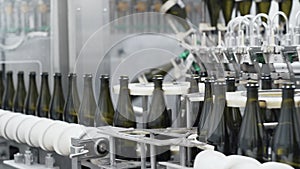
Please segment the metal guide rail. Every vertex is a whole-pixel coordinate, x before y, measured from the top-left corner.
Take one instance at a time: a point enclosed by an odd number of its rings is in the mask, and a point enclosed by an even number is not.
[[[203,150],[210,149],[214,149],[214,147],[205,143],[200,142],[196,140],[196,129],[192,128],[188,129],[184,128],[173,129],[169,128],[165,129],[130,129],[120,128],[108,126],[99,127],[98,133],[109,137],[109,143],[100,141],[99,142],[99,138],[81,139],[72,139],[71,153],[70,157],[72,160],[72,169],[80,169],[80,165],[85,165],[86,161],[89,161],[94,164],[89,164],[89,166],[92,165],[97,168],[110,169],[119,168],[117,169],[126,168],[133,168],[140,167],[143,169],[151,167],[151,169],[159,168],[159,166],[174,166],[171,168],[181,168],[186,166],[186,162],[189,155],[190,154],[186,154],[187,150],[192,147],[196,147]],[[124,161],[116,159],[115,152],[116,148],[114,143],[116,138],[119,138],[132,141],[137,142],[140,148],[140,155],[141,161],[139,162]],[[180,153],[179,161],[180,165],[173,162],[157,162],[155,156],[155,148],[160,146],[179,146],[179,155]],[[150,163],[146,162],[147,152],[146,154],[147,145],[150,145]],[[169,138],[163,140],[155,138],[156,135],[161,135]],[[94,159],[100,157],[104,158],[96,160]],[[100,140],[104,139],[102,136]]]

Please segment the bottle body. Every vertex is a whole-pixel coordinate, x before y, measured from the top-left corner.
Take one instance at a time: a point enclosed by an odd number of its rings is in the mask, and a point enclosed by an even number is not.
[[[147,128],[150,129],[156,129],[160,128],[164,129],[170,127],[171,127],[171,120],[170,113],[167,108],[166,105],[164,96],[164,92],[162,88],[163,77],[159,75],[155,76],[154,76],[153,80],[154,84],[154,91],[153,91],[151,103],[147,119]],[[156,157],[157,161],[167,161],[170,159],[171,155],[170,147],[168,146],[164,146],[162,147],[156,148]],[[158,139],[164,139],[164,137],[159,135],[155,137]]]
[[[222,11],[224,18],[226,26],[227,25],[231,19],[232,14],[235,4],[235,0],[222,0]]]
[[[63,113],[63,109],[64,107],[65,101],[63,93],[61,78],[61,74],[59,73],[55,73],[54,78],[54,88],[52,97],[50,101],[49,112],[50,118],[54,120],[60,120],[62,121],[64,117]]]
[[[113,123],[115,127],[134,128],[136,128],[136,120],[135,115],[131,101],[129,93],[128,84],[128,80],[129,80],[127,76],[121,76],[120,79],[120,91],[118,99],[117,106],[114,116],[114,120]],[[125,140],[120,139],[116,139],[115,141],[116,145],[116,157],[121,159],[132,160],[137,160],[136,148],[137,148],[136,142]]]
[[[73,73],[70,73],[68,77],[68,91],[66,103],[65,102],[63,114],[64,114],[64,121],[71,123],[78,123],[78,115],[80,103],[80,101],[77,88],[77,75]]]
[[[37,103],[36,110],[36,114],[38,117],[42,117],[49,118],[49,106],[51,97],[50,92],[48,78],[48,73],[44,72],[41,75],[41,81],[40,92]]]
[[[213,105],[212,88],[211,86],[214,81],[212,80],[207,79],[205,82],[205,91],[203,107],[201,113],[200,120],[199,118],[199,123],[197,128],[197,132],[199,141],[201,141],[206,142],[207,136],[207,126],[208,124],[206,122],[210,112],[212,111]]]
[[[241,16],[244,16],[250,14],[250,12],[252,4],[252,0],[243,0],[239,2],[238,5],[238,11],[240,12]]]
[[[281,114],[278,125],[275,130],[272,155],[274,161],[286,163],[292,166],[297,169],[300,169],[300,148],[299,141],[300,139],[299,120],[297,116],[296,111],[294,97],[294,92],[295,88],[294,85],[288,84],[283,86],[282,102],[281,107]]]
[[[209,116],[210,126],[209,124],[207,142],[212,145],[214,145],[216,151],[222,152],[223,154],[228,155],[230,154],[229,149],[229,136],[227,128],[227,121],[225,114],[226,106],[225,92],[226,86],[225,82],[219,81],[215,83],[215,98],[214,105],[215,105]]]
[[[36,115],[36,110],[38,95],[37,87],[36,82],[36,73],[34,72],[30,72],[29,77],[28,93],[25,100],[24,114],[31,115]]]
[[[243,118],[240,130],[238,144],[238,154],[248,156],[256,159],[263,163],[264,160],[264,154],[265,150],[264,143],[264,128],[262,122],[260,113],[260,109],[258,101],[258,84],[256,83],[248,83],[247,86],[247,100]]]
[[[82,101],[80,105],[78,114],[79,116],[79,124],[81,124],[87,126],[94,127],[95,125],[95,116],[97,109],[97,105],[94,96],[94,92],[92,83],[93,77],[91,74],[85,74],[84,77],[84,87]]]
[[[228,107],[226,102],[224,115],[227,122],[228,132],[229,137],[229,141],[230,145],[229,146],[229,150],[230,154],[237,154],[238,137],[242,121],[242,118],[240,110],[238,107]],[[235,82],[235,78],[227,77],[226,81],[227,85],[227,92],[234,92],[236,91]]]
[[[13,102],[15,91],[13,80],[13,73],[12,71],[8,71],[6,74],[7,78],[6,76],[6,84],[3,96],[3,100],[2,109],[7,110],[8,110],[12,111],[13,107]]]
[[[23,113],[24,109],[25,98],[27,93],[26,94],[26,90],[24,80],[24,73],[25,72],[21,71],[19,72],[18,73],[18,80],[17,87],[14,97],[13,111],[16,112],[18,112]]]
[[[107,75],[101,75],[100,80],[101,83],[100,88],[100,94],[98,100],[98,104],[99,112],[96,116],[96,126],[107,125],[113,126],[113,120],[115,112],[111,98],[109,82],[109,76]]]
[[[3,71],[0,71],[0,107],[2,108],[3,101],[3,97],[5,88],[3,78]]]

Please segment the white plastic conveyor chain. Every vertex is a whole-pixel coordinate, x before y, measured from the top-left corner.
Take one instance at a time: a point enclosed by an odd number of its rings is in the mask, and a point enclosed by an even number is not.
[[[54,151],[59,154],[63,156],[69,156],[70,154],[71,138],[78,138],[83,139],[97,136],[97,129],[92,127],[87,127],[77,124],[72,124],[60,121],[57,121],[45,118],[41,118],[34,116],[17,113],[0,109],[0,136],[8,140],[12,140],[18,143],[24,143],[30,146],[35,147],[39,147],[46,151]]]

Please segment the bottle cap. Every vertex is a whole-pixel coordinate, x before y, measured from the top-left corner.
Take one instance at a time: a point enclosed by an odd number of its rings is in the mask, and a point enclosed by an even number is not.
[[[42,71],[41,76],[48,76],[48,72],[43,72]]]
[[[24,75],[24,71],[19,71],[18,74],[19,75],[21,76]]]
[[[163,76],[161,75],[154,75],[153,80],[163,80]]]
[[[84,74],[83,77],[86,78],[92,78],[94,76],[91,74]]]
[[[129,80],[129,77],[126,75],[121,75],[119,79],[122,80]]]
[[[54,75],[54,77],[61,77],[63,75],[60,73],[56,72]]]
[[[109,79],[111,77],[107,74],[102,74],[101,76],[100,74],[100,79]]]
[[[68,77],[77,77],[77,74],[75,73],[69,73]]]
[[[30,71],[29,76],[36,76],[36,72],[31,72]]]
[[[263,74],[261,77],[262,80],[267,80],[271,79],[271,75],[269,74]]]
[[[8,75],[12,75],[13,73],[13,71],[7,71],[6,75],[7,74]]]
[[[286,82],[282,84],[282,89],[295,89],[296,88],[293,82]]]
[[[222,80],[218,80],[213,84],[218,85],[226,85],[226,82]]]
[[[258,85],[257,81],[249,81],[246,86],[247,88],[251,87],[249,88],[253,87],[256,88],[254,87],[259,87],[259,83]]]
[[[227,81],[235,81],[235,77],[234,77],[229,76],[224,79]]]

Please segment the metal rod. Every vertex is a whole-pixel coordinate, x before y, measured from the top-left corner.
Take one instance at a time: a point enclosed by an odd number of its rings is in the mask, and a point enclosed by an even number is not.
[[[151,169],[156,169],[156,147],[154,145],[150,145],[150,157],[151,165]],[[150,136],[150,138],[154,139],[155,137],[153,133],[151,133]]]
[[[116,153],[115,148],[115,138],[111,136],[109,138],[110,145],[109,143],[110,149],[110,165],[113,166],[115,165],[115,151]]]
[[[186,166],[186,147],[182,147],[181,145],[179,150],[180,156],[180,165],[182,166]]]
[[[146,169],[146,144],[142,143],[140,143],[140,149],[141,153],[140,151],[141,155],[141,169]]]
[[[148,109],[148,96],[143,96],[142,99],[142,103],[143,113],[142,118],[143,116],[142,124],[143,122],[143,128],[146,129],[147,119],[148,111],[147,113]]]

